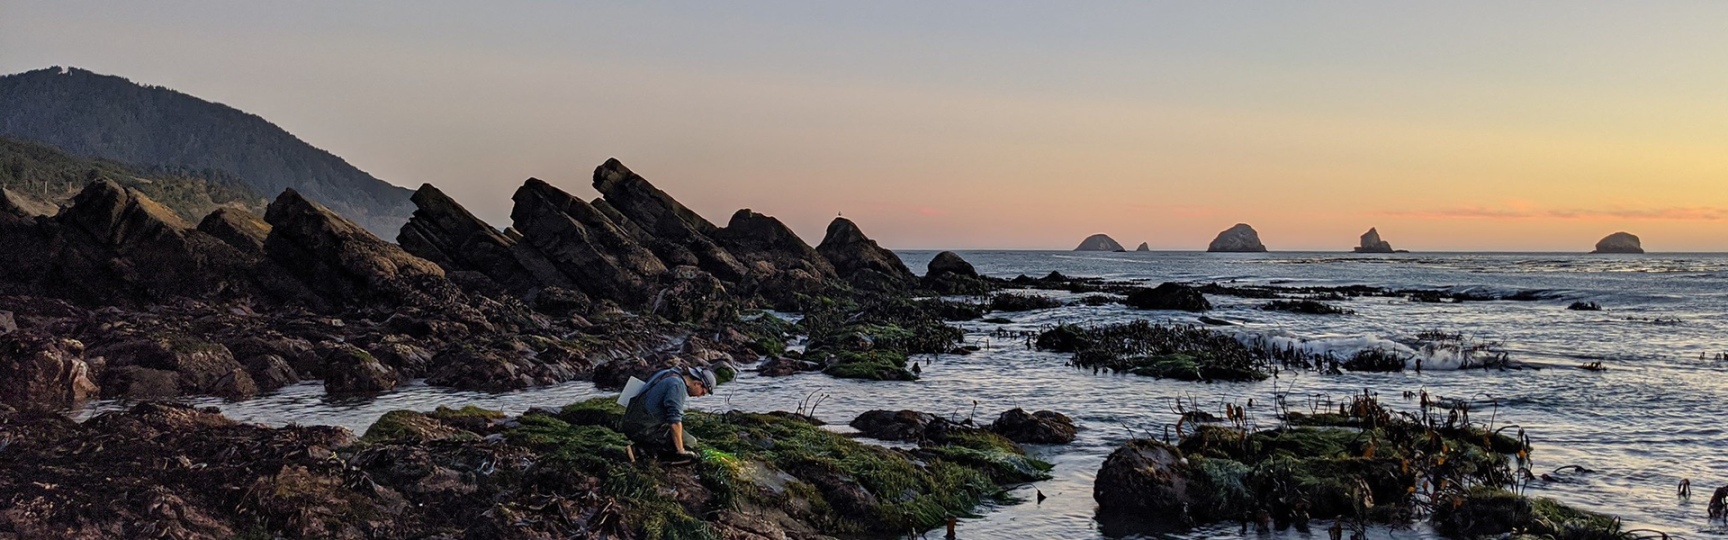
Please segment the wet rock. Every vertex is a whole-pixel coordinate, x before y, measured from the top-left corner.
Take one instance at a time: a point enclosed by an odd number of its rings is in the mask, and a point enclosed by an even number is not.
[[[244,252],[251,253],[262,253],[265,240],[270,232],[270,225],[258,217],[243,210],[232,208],[219,208],[206,216],[198,225],[197,230],[206,233]]]
[[[1131,307],[1140,309],[1178,310],[1196,312],[1211,310],[1211,305],[1197,289],[1176,283],[1164,283],[1153,289],[1136,289],[1128,294],[1124,303]]]
[[[761,376],[774,377],[788,376],[804,372],[821,371],[824,367],[820,364],[800,359],[782,356],[763,361],[756,369]]]
[[[922,279],[923,287],[943,295],[961,295],[984,294],[995,288],[986,278],[982,277],[970,263],[951,251],[943,251],[935,256],[928,265],[926,274]]]
[[[682,266],[673,269],[669,276],[670,282],[656,293],[648,311],[674,322],[704,323],[736,319],[737,305],[728,294],[724,284],[716,277],[695,267]]]
[[[18,330],[18,326],[15,315],[10,311],[6,311],[0,310],[0,336],[8,335]]]
[[[264,354],[246,359],[243,363],[254,382],[260,391],[272,391],[301,381],[300,376],[288,361],[280,356],[273,354]]]
[[[56,411],[78,406],[97,394],[98,388],[90,379],[90,370],[83,357],[84,347],[78,341],[27,332],[10,332],[0,336],[0,404],[23,410],[41,410]]]
[[[610,159],[595,169],[592,185],[614,209],[658,241],[649,246],[666,261],[674,261],[683,258],[679,253],[688,253],[694,257],[696,266],[722,280],[732,282],[742,281],[748,273],[746,267],[712,239],[720,232],[718,228],[645,180],[615,159]]]
[[[852,222],[844,218],[835,218],[828,227],[824,239],[815,249],[833,265],[840,276],[854,286],[868,290],[888,291],[908,289],[919,280],[893,252],[881,247],[867,236]]]
[[[593,206],[532,177],[512,196],[515,203],[511,214],[515,229],[522,234],[521,244],[539,252],[592,298],[612,300],[627,306],[640,306],[649,301],[652,285],[669,269],[657,256]]]
[[[399,382],[398,374],[393,370],[365,351],[354,346],[342,345],[330,349],[324,356],[324,386],[328,393],[375,393],[393,390]]]
[[[1268,250],[1262,243],[1257,233],[1250,225],[1243,223],[1239,223],[1221,233],[1209,244],[1207,252],[1264,252]]]
[[[1395,253],[1389,242],[1382,240],[1376,228],[1371,227],[1368,231],[1361,236],[1359,245],[1352,250],[1357,253]]]
[[[1150,521],[1155,528],[1183,529],[1194,524],[1187,513],[1190,506],[1196,506],[1189,467],[1180,450],[1165,443],[1147,439],[1135,439],[1123,445],[1109,455],[1096,475],[1094,494],[1100,517],[1130,516]]]
[[[1596,244],[1593,253],[1641,254],[1645,252],[1641,246],[1640,238],[1627,232],[1616,232],[1605,237]]]
[[[1029,413],[1022,409],[1016,408],[1001,414],[988,428],[992,431],[998,433],[1017,443],[1032,444],[1064,444],[1072,442],[1076,435],[1076,428],[1070,418],[1062,414],[1051,411],[1040,411]]]
[[[169,391],[191,394],[210,394],[233,399],[251,397],[259,390],[250,375],[234,358],[225,346],[184,335],[170,334],[151,337],[130,337],[91,347],[87,356],[102,358],[106,367],[101,377],[105,395],[135,397],[174,397],[178,394],[160,394]],[[118,374],[120,369],[129,367],[141,369]],[[172,378],[162,373],[172,373]]]
[[[1100,233],[1088,237],[1077,246],[1073,251],[1125,251],[1122,245],[1108,235]]]
[[[890,441],[904,441],[915,442],[929,440],[939,433],[948,429],[953,423],[933,414],[909,410],[892,411],[886,410],[872,410],[861,414],[848,424],[865,436]]]

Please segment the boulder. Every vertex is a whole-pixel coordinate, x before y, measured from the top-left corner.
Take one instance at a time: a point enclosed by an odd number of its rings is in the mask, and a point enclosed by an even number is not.
[[[364,350],[348,345],[342,345],[333,348],[325,353],[323,370],[325,378],[324,385],[327,393],[374,393],[388,391],[395,388],[399,382],[397,373]]]
[[[994,288],[990,282],[979,274],[971,264],[951,251],[942,251],[928,263],[926,275],[922,278],[923,287],[943,295],[966,294],[986,294]]]
[[[780,356],[763,361],[756,369],[759,375],[770,377],[777,377],[788,376],[804,372],[821,371],[825,366],[819,363],[808,361],[798,358]]]
[[[530,178],[513,194],[514,206],[512,212],[513,228],[521,234],[520,248],[533,248],[559,271],[564,272],[579,289],[595,300],[611,300],[625,306],[637,307],[649,302],[653,284],[669,269],[657,256],[592,205],[537,179]]]
[[[1193,287],[1168,282],[1151,289],[1138,288],[1128,293],[1124,303],[1129,306],[1137,309],[1160,310],[1176,310],[1196,312],[1211,310],[1210,304],[1199,290]]]
[[[89,367],[84,360],[84,346],[78,341],[29,332],[11,332],[0,336],[0,404],[21,410],[61,411],[78,406],[97,394],[98,388],[91,380]]]
[[[1145,242],[1141,242],[1134,251],[1139,252],[1149,252],[1150,250],[1149,244]]]
[[[282,357],[274,354],[265,354],[246,359],[243,363],[255,384],[260,391],[271,391],[300,382],[300,376],[288,361]]]
[[[1239,223],[1222,232],[1210,243],[1207,252],[1264,252],[1268,250],[1262,243],[1257,233],[1249,224]]]
[[[830,288],[830,281],[838,279],[837,271],[826,259],[779,220],[747,209],[742,209],[733,214],[727,226],[716,231],[715,238],[722,246],[750,268],[753,291],[778,307],[795,308],[797,295],[824,296]]]
[[[953,423],[933,414],[909,410],[892,411],[884,410],[870,410],[860,415],[850,422],[850,426],[858,430],[863,436],[889,441],[899,441],[916,442],[940,438],[932,435],[947,430]]]
[[[1064,444],[1072,442],[1076,435],[1076,428],[1070,418],[1062,414],[1051,411],[1040,411],[1029,413],[1022,409],[1016,408],[1003,413],[989,426],[990,430],[1003,436],[1016,443],[1037,444]]]
[[[1382,240],[1376,228],[1371,227],[1368,231],[1361,236],[1359,246],[1355,247],[1353,251],[1357,253],[1393,253],[1395,252],[1389,242]]]
[[[243,210],[232,208],[220,208],[208,214],[199,224],[197,230],[210,235],[244,252],[251,253],[262,253],[265,241],[270,231],[270,225],[257,216]]]
[[[834,266],[839,276],[856,287],[872,290],[903,290],[917,283],[918,279],[893,252],[880,246],[865,235],[852,221],[837,217],[827,227],[824,239],[815,249]]]
[[[1122,245],[1108,235],[1100,233],[1088,237],[1077,246],[1073,251],[1125,251]]]
[[[626,167],[616,159],[610,159],[594,170],[593,186],[616,211],[657,240],[649,246],[664,260],[673,264],[685,264],[684,252],[694,257],[694,265],[724,281],[736,282],[744,279],[748,273],[746,267],[713,240],[719,229]]]
[[[123,337],[113,342],[92,346],[87,354],[91,358],[100,357],[104,369],[100,377],[105,395],[130,397],[174,397],[173,394],[157,396],[171,391],[180,394],[209,394],[232,399],[252,397],[258,390],[255,381],[225,346],[186,335],[166,334],[147,337]],[[121,368],[137,368],[118,375]],[[139,384],[149,387],[149,391],[139,391]],[[172,374],[172,386],[164,374]]]
[[[1640,239],[1636,236],[1626,232],[1616,232],[1605,237],[1596,244],[1593,253],[1602,254],[1606,253],[1615,254],[1641,254],[1645,252],[1641,246]]]
[[[1097,473],[1094,488],[1094,496],[1101,518],[1122,516],[1151,521],[1151,525],[1174,529],[1184,528],[1191,525],[1187,513],[1191,504],[1199,508],[1194,494],[1189,493],[1194,489],[1190,468],[1180,450],[1166,443],[1147,439],[1134,439],[1123,445],[1109,455]]]

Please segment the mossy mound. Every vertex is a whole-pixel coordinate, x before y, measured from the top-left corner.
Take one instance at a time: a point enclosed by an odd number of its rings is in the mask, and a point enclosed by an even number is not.
[[[1154,325],[1144,320],[1129,323],[1092,327],[1064,324],[1042,332],[1036,341],[1039,348],[1061,352],[1075,352],[1069,364],[1077,367],[1188,381],[1249,381],[1267,379],[1271,357],[1266,351],[1249,348],[1228,335],[1197,327],[1174,325]]]
[[[894,351],[844,352],[833,354],[824,351],[806,357],[817,360],[826,360],[829,366],[822,371],[834,377],[856,379],[910,381],[918,379],[917,375],[907,369],[907,359],[905,355]]]
[[[1613,517],[1569,507],[1547,498],[1527,498],[1502,489],[1485,486],[1476,487],[1450,493],[1436,509],[1433,522],[1438,530],[1450,536],[1469,537],[1497,536],[1512,533],[1522,533],[1521,538],[1553,540],[1619,540],[1630,537],[1622,532],[1620,522]]]
[[[362,436],[361,441],[369,443],[422,443],[434,441],[466,441],[479,440],[479,436],[472,432],[447,424],[432,416],[422,413],[404,410],[386,412]]]

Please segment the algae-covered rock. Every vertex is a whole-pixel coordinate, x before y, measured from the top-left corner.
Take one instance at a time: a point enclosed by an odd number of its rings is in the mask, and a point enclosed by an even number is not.
[[[1077,367],[1188,381],[1233,381],[1260,380],[1270,376],[1266,371],[1271,359],[1267,351],[1249,348],[1229,335],[1194,326],[1153,325],[1141,319],[1131,323],[1094,327],[1059,325],[1040,334],[1037,343],[1040,348],[1075,352],[1070,364]]]
[[[1196,312],[1211,310],[1211,305],[1197,289],[1176,283],[1164,283],[1152,289],[1137,289],[1129,293],[1124,303],[1136,309],[1159,310],[1178,310]]]
[[[369,427],[361,438],[362,442],[377,443],[391,442],[396,443],[421,443],[433,441],[442,441],[479,440],[475,433],[449,425],[440,419],[426,414],[403,410],[389,411],[383,415]]]
[[[1063,414],[1051,411],[1039,411],[1030,413],[1018,407],[1003,413],[989,426],[990,430],[1018,443],[1043,444],[1065,444],[1073,441],[1076,435],[1076,428],[1070,418]]]

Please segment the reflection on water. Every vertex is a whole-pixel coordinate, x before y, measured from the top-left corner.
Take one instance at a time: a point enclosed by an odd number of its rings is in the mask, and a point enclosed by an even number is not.
[[[1273,397],[1282,394],[1293,409],[1369,389],[1396,407],[1415,407],[1400,396],[1409,389],[1470,401],[1498,423],[1526,427],[1534,441],[1537,473],[1576,463],[1597,472],[1555,475],[1556,481],[1532,484],[1530,493],[1621,516],[1630,528],[1649,527],[1696,537],[1728,537],[1728,533],[1706,522],[1704,507],[1712,487],[1728,483],[1728,434],[1715,417],[1724,401],[1728,364],[1709,357],[1728,350],[1728,256],[1714,255],[1582,256],[1578,255],[1468,254],[1351,257],[1334,254],[1266,254],[1003,252],[962,252],[983,273],[1005,277],[1059,271],[1068,275],[1150,280],[1238,280],[1243,283],[1313,285],[1365,284],[1397,288],[1446,288],[1497,291],[1543,290],[1557,293],[1554,300],[1425,304],[1381,297],[1342,301],[1355,315],[1331,317],[1259,311],[1256,301],[1214,296],[1215,316],[1246,322],[1239,331],[1296,336],[1312,340],[1409,339],[1422,330],[1444,330],[1499,343],[1517,359],[1552,366],[1542,370],[1323,375],[1287,372],[1265,382],[1202,384],[1097,374],[1065,367],[1066,355],[1029,350],[1021,343],[990,338],[995,329],[1030,330],[1060,322],[1098,324],[1137,318],[1192,322],[1190,313],[1133,312],[1121,306],[1073,307],[1007,315],[1013,324],[964,323],[970,342],[990,348],[968,356],[925,357],[924,379],[914,382],[857,382],[814,375],[764,379],[748,373],[691,406],[708,410],[794,410],[813,395],[827,396],[814,414],[840,425],[870,408],[906,408],[986,422],[1008,408],[1051,409],[1071,415],[1083,429],[1073,445],[1030,448],[1055,465],[1054,479],[1014,490],[1022,500],[961,523],[961,538],[1099,538],[1091,492],[1092,478],[1105,456],[1133,434],[1159,434],[1175,421],[1174,400],[1246,404],[1260,424],[1274,423]],[[371,399],[331,399],[313,382],[245,402],[198,401],[246,422],[339,425],[360,432],[385,411],[471,404],[518,413],[532,407],[551,407],[606,394],[580,382],[495,395],[414,385]],[[1239,537],[1236,523],[1184,534],[1182,538]],[[1374,530],[1372,538],[1435,538],[1431,530]],[[1676,500],[1673,488],[1687,477],[1703,492],[1692,501]],[[1578,299],[1600,302],[1604,312],[1567,311],[1564,306]],[[934,252],[905,252],[907,265],[921,269]],[[1610,370],[1596,373],[1574,368],[1583,359],[1602,360]],[[1275,538],[1325,538],[1323,528],[1313,535],[1274,533]],[[1034,488],[1050,498],[1035,503]]]

